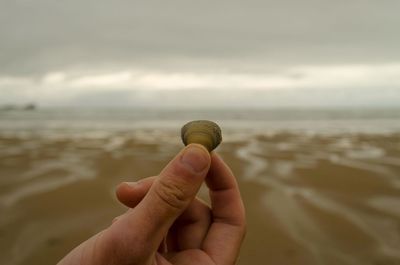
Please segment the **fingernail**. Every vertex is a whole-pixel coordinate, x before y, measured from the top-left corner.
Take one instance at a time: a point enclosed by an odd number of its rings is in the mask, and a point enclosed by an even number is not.
[[[124,184],[129,186],[132,187],[136,187],[138,183],[136,182],[124,182]]]
[[[207,168],[210,162],[209,154],[206,149],[199,146],[193,145],[188,145],[185,150],[181,158],[181,162],[192,169],[193,171],[198,173],[202,172],[205,168]]]

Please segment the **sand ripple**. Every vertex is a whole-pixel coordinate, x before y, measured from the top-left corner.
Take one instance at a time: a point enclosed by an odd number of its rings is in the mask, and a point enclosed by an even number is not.
[[[375,264],[400,264],[400,144],[400,134],[371,134],[349,133],[325,134],[305,132],[300,133],[286,132],[227,130],[225,141],[218,151],[232,167],[238,179],[246,205],[249,224],[249,234],[241,256],[241,264],[261,264],[260,260],[268,261],[272,264]],[[1,134],[0,140],[0,247],[2,251],[1,264],[52,264],[80,241],[107,225],[121,211],[112,194],[113,187],[120,181],[131,180],[156,174],[180,148],[179,132],[165,129],[136,129],[129,132],[119,131],[86,131],[81,134],[51,133]]]

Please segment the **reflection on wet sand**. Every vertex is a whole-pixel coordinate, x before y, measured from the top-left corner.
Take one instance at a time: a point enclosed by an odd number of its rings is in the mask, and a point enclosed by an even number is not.
[[[244,138],[240,131],[233,131],[225,135],[225,140],[218,151],[233,170],[238,179],[246,205],[248,220],[248,234],[241,253],[239,264],[363,264],[400,264],[400,254],[400,134],[371,134],[349,133],[327,134],[291,133],[254,133]],[[7,135],[0,136],[0,234],[1,264],[53,264],[81,241],[109,225],[114,217],[125,210],[114,199],[113,189],[120,182],[155,175],[181,147],[179,137],[173,132],[166,130],[136,130],[131,133],[116,132],[108,134],[43,136],[39,134]],[[206,196],[203,189],[199,196]]]

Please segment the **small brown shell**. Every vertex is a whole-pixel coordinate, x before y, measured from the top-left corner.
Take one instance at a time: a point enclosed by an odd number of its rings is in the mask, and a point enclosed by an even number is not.
[[[181,137],[184,144],[187,145],[191,143],[197,143],[203,145],[210,152],[216,148],[220,144],[222,140],[222,136],[220,127],[215,123],[211,121],[205,120],[195,120],[197,121],[192,121],[184,125],[181,130]]]

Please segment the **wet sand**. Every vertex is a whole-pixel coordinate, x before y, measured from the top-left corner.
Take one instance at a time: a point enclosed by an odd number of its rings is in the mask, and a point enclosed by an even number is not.
[[[248,232],[240,257],[239,265],[256,264],[322,264],[381,265],[400,264],[400,134],[329,134],[291,133],[254,133],[245,137],[239,132],[227,133],[221,147],[217,150],[231,167],[238,179],[247,210]],[[132,181],[157,174],[182,146],[175,132],[158,130],[138,130],[133,133],[118,132],[110,135],[52,136],[37,134],[1,135],[0,143],[0,264],[9,265],[25,264],[36,265],[54,264],[77,244],[109,225],[114,217],[126,210],[115,200],[114,189],[120,181]],[[206,196],[203,188],[199,196]]]

